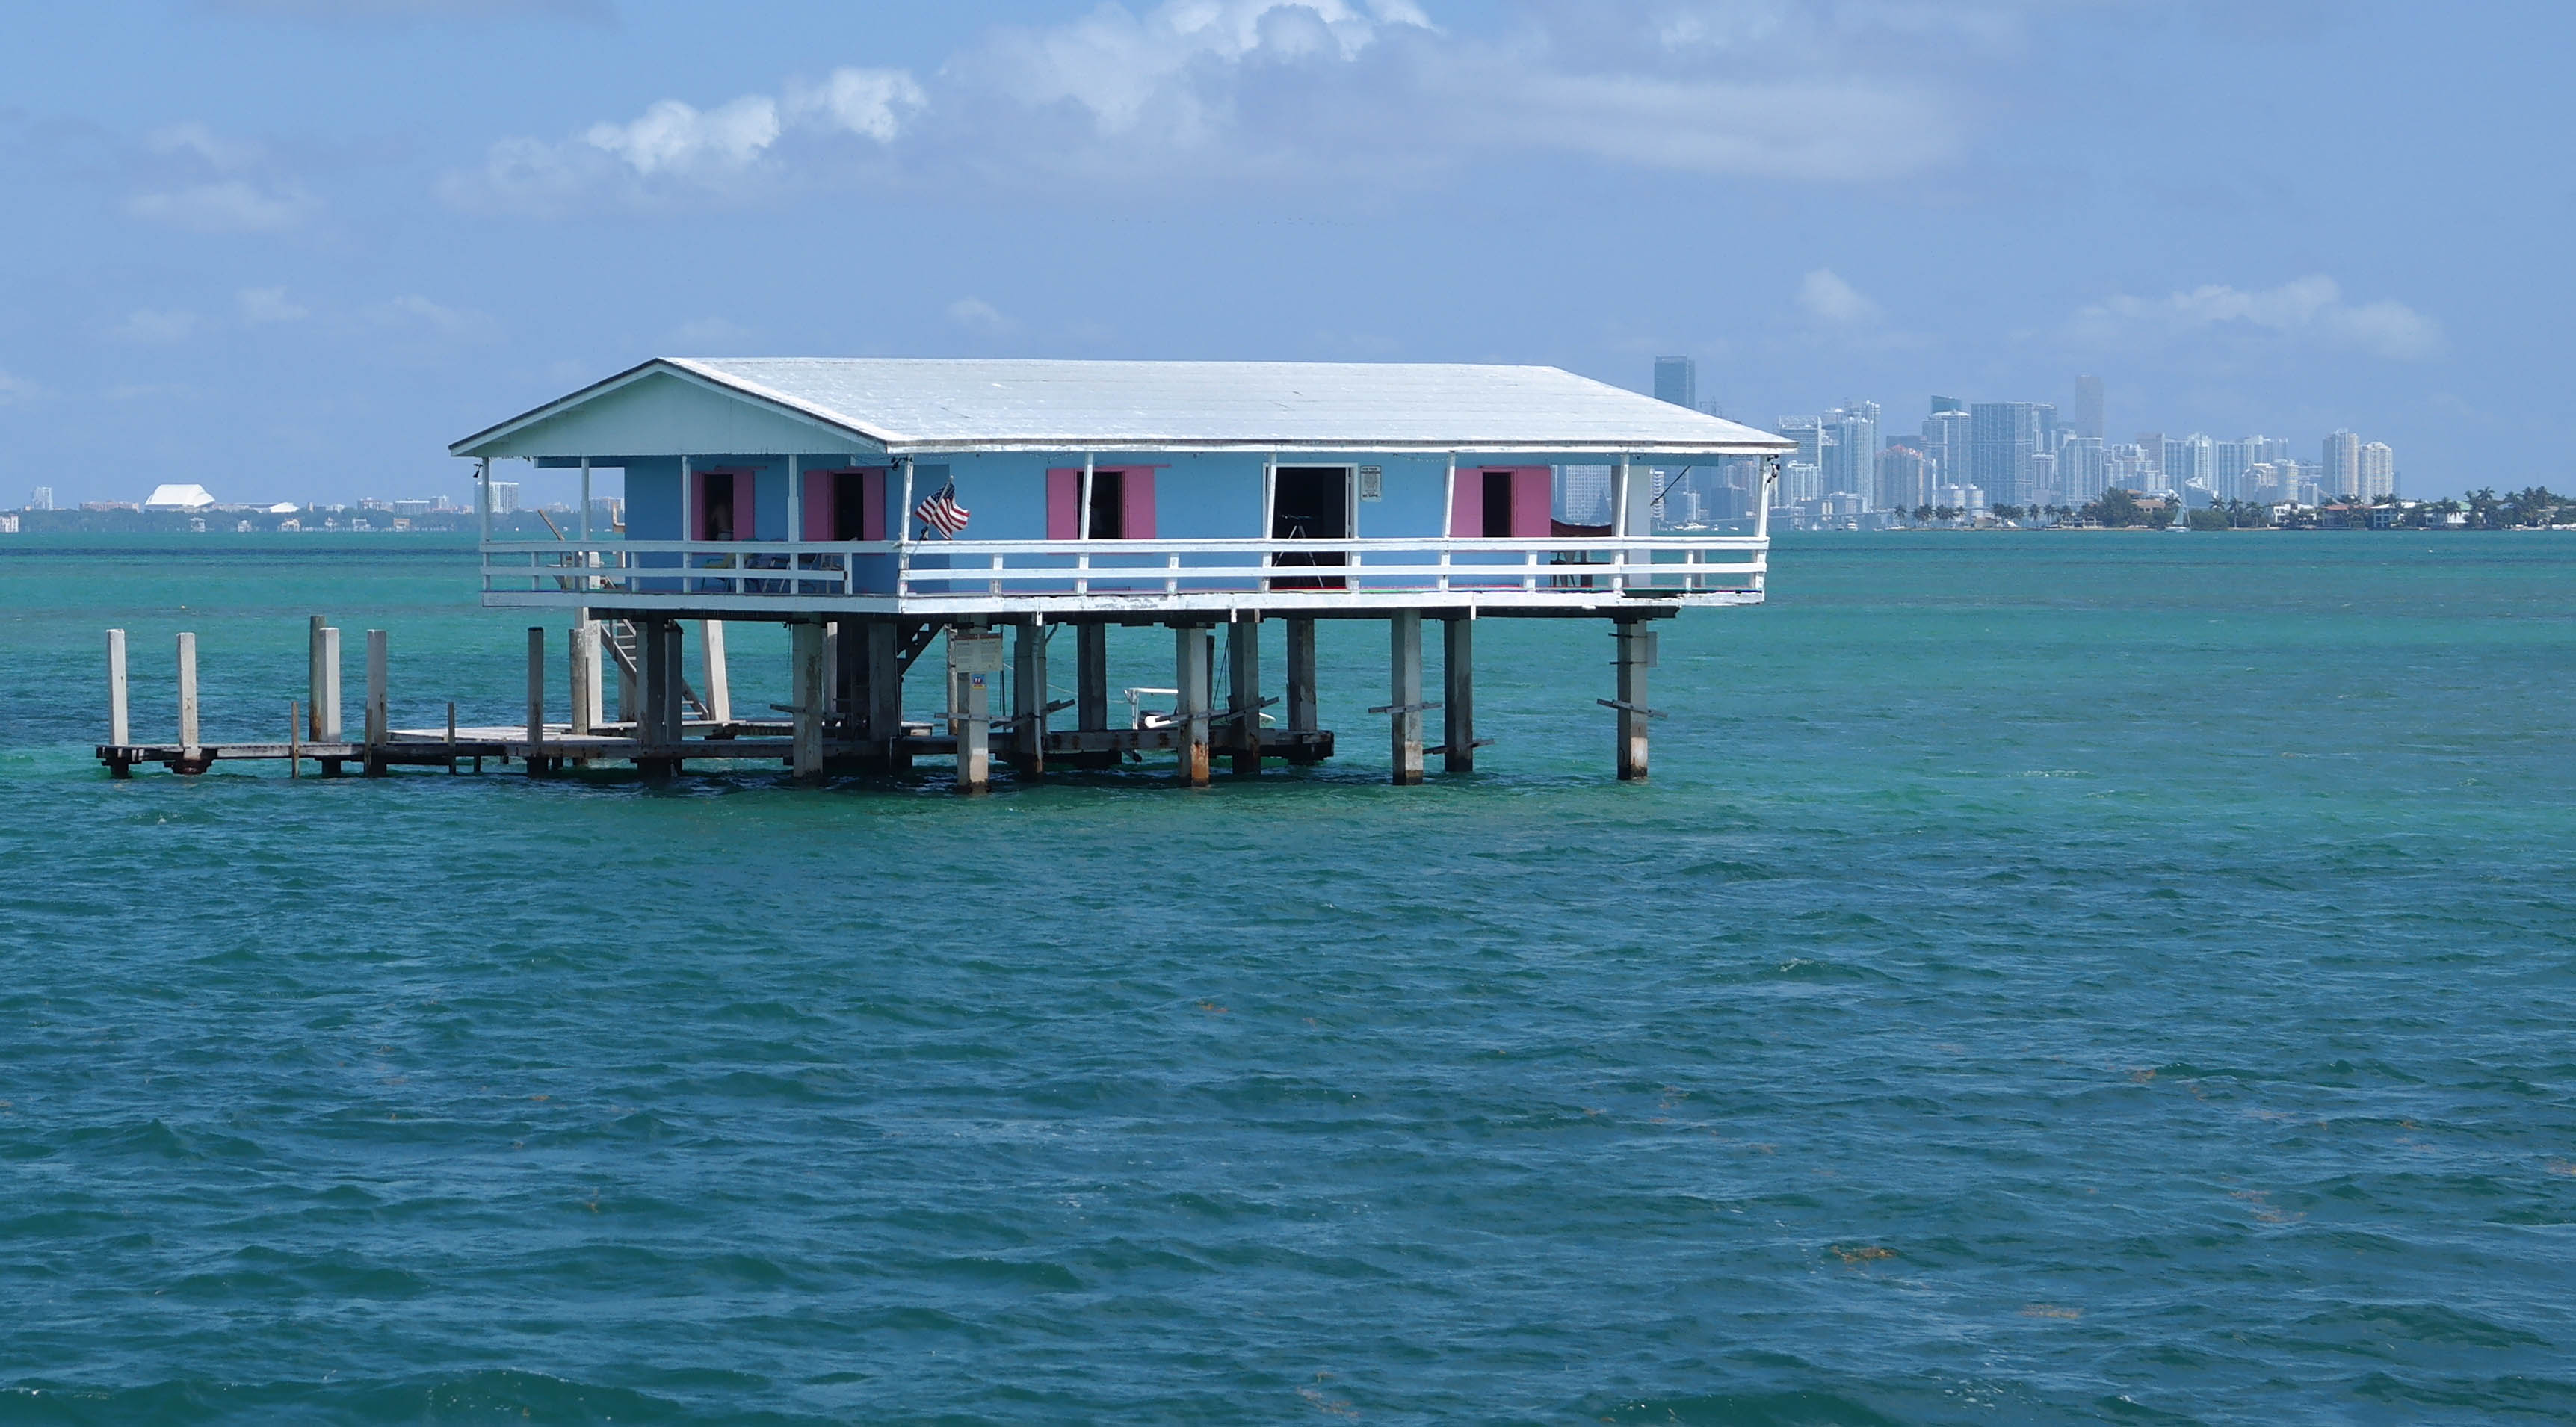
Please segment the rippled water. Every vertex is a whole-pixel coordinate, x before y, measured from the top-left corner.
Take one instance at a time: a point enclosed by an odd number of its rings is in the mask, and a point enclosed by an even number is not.
[[[1345,735],[1337,765],[1188,794],[1151,769],[958,800],[939,779],[800,790],[759,769],[673,785],[416,774],[375,782],[97,772],[99,629],[133,629],[139,735],[167,729],[169,633],[202,632],[210,737],[270,734],[301,689],[303,616],[393,630],[397,720],[515,716],[523,619],[470,607],[467,553],[389,540],[0,544],[0,1420],[89,1422],[850,1421],[2374,1422],[2576,1420],[2576,614],[2576,541],[2546,536],[1939,536],[1784,541],[1774,605],[1667,626],[1651,784],[1610,779],[1608,640],[1597,625],[1493,622],[1480,637],[1487,772],[1407,791],[1382,786],[1383,645],[1375,627],[1326,628],[1326,721]],[[736,632],[738,703],[784,697],[784,643]],[[1122,682],[1167,683],[1168,640],[1121,644]]]

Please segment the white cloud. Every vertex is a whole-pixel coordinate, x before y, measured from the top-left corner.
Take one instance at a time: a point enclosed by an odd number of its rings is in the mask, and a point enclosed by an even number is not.
[[[146,138],[146,149],[157,158],[164,182],[154,189],[129,196],[124,207],[129,216],[205,233],[277,233],[301,226],[321,211],[322,204],[297,181],[275,172],[260,146],[221,137],[203,123],[191,121],[158,129]]]
[[[1800,306],[1818,321],[1838,326],[1856,326],[1876,321],[1881,314],[1880,306],[1830,269],[1818,269],[1805,274],[1797,296]]]
[[[1013,325],[997,308],[982,299],[970,296],[961,298],[948,305],[946,312],[948,319],[957,326],[986,335],[997,335],[1009,331]]]
[[[749,96],[704,113],[678,100],[659,101],[629,125],[595,124],[583,135],[585,142],[621,161],[646,179],[663,172],[684,174],[709,170],[738,170],[750,166],[778,137],[781,130],[777,103],[764,96]]]
[[[111,330],[113,335],[123,340],[154,345],[168,345],[185,341],[196,332],[200,320],[194,312],[177,309],[137,309]]]
[[[4,369],[0,369],[0,406],[21,405],[31,403],[44,394],[42,388],[31,382],[18,377]]]
[[[920,84],[903,71],[844,67],[819,84],[790,83],[783,98],[749,94],[707,110],[676,99],[657,100],[631,121],[594,123],[577,138],[558,142],[516,137],[494,144],[480,173],[450,175],[441,187],[446,198],[462,207],[566,214],[605,202],[635,207],[750,193],[769,172],[774,148],[792,134],[824,139],[853,135],[881,146],[892,142],[927,101]]]
[[[836,129],[886,144],[894,141],[911,115],[925,106],[928,97],[911,75],[903,71],[846,67],[836,70],[820,87],[794,83],[788,89],[787,110],[793,118],[827,129]]]
[[[2437,356],[2446,346],[2440,323],[2392,299],[2356,305],[2345,302],[2339,283],[2327,276],[2309,275],[2266,290],[2248,291],[2225,285],[2207,285],[2154,300],[2119,294],[2077,312],[2069,327],[2079,339],[2105,344],[2146,339],[2170,339],[2201,333],[2232,330],[2269,333],[2400,361]]]
[[[284,287],[242,289],[237,295],[237,301],[244,321],[255,325],[298,321],[310,316],[309,309],[289,299]]]
[[[850,68],[708,109],[665,98],[630,120],[602,122],[563,142],[519,137],[494,144],[481,171],[448,178],[445,193],[460,206],[569,215],[608,202],[645,207],[763,196],[781,184],[826,181],[1022,187],[1343,181],[1550,155],[1681,175],[1852,182],[1909,174],[1950,161],[1966,146],[1965,105],[1941,88],[1962,83],[1945,57],[2010,50],[2029,11],[2061,0],[1514,0],[1507,22],[1470,34],[1441,28],[1415,0],[1168,0],[1133,6],[1112,1],[1064,24],[997,28],[920,80],[904,70]],[[834,152],[822,142],[846,135],[866,141]]]

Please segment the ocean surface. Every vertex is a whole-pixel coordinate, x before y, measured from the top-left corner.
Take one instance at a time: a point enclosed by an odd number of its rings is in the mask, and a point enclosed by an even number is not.
[[[365,628],[390,629],[397,724],[520,717],[526,616],[474,607],[468,548],[403,537],[0,538],[0,1423],[876,1422],[2356,1423],[2576,1421],[2576,547],[2563,535],[1921,535],[1785,538],[1768,608],[1694,613],[1664,627],[1651,783],[1612,779],[1610,641],[1599,623],[1490,621],[1480,631],[1483,772],[1386,787],[1383,626],[1325,626],[1323,699],[1338,761],[1189,793],[1159,764],[959,799],[942,773],[804,789],[756,766],[675,783],[430,774],[292,783],[270,765],[111,782],[90,758],[103,733],[102,629],[132,630],[138,737],[169,737],[171,634],[200,633],[208,739],[282,736],[312,612],[344,628],[354,721]],[[736,627],[736,705],[784,700],[784,639]],[[1116,683],[1169,684],[1168,637],[1115,644]]]

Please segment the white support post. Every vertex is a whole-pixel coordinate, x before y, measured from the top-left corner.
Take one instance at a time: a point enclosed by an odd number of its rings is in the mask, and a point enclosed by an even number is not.
[[[1617,699],[1612,702],[1617,714],[1617,769],[1621,781],[1644,781],[1648,775],[1649,724],[1654,715],[1648,707],[1648,671],[1655,659],[1656,634],[1644,620],[1625,619],[1615,622]]]
[[[799,543],[804,539],[803,524],[803,476],[800,456],[788,455],[787,460],[787,496],[786,539],[790,544]],[[791,555],[789,562],[790,568],[794,568],[796,561]]]
[[[1092,508],[1095,480],[1096,453],[1086,452],[1078,490],[1078,506],[1076,514],[1076,539],[1086,541],[1092,538]]]
[[[177,637],[178,740],[181,746],[183,759],[193,762],[197,756],[199,743],[199,704],[196,635],[192,632],[181,632]]]
[[[110,628],[107,632],[107,651],[109,744],[118,747],[130,746],[131,742],[126,630]]]
[[[604,724],[601,627],[596,621],[585,618],[571,626],[568,638],[568,677],[570,701],[568,728],[571,734],[592,735]]]
[[[797,778],[819,777],[823,770],[823,737],[828,674],[824,652],[826,630],[822,624],[808,621],[790,624],[792,667],[791,674],[793,717],[791,767]]]
[[[322,615],[312,616],[309,635],[309,737],[316,742],[338,742],[342,740],[343,712],[341,685],[341,638],[339,629],[322,624]]]
[[[382,630],[368,630],[367,635],[367,692],[365,710],[365,770],[369,776],[381,776],[383,764],[378,751],[388,738],[388,662],[387,633]]]
[[[720,726],[732,723],[724,620],[700,620],[700,627],[707,681],[705,699],[709,720]]]
[[[581,504],[578,521],[579,538],[586,544],[593,538],[592,521],[593,490],[591,457],[583,455],[580,466],[580,496]],[[585,551],[583,558],[586,569],[588,560],[588,555]],[[587,578],[583,586],[588,589]]]
[[[1189,787],[1206,787],[1211,780],[1209,740],[1210,688],[1210,631],[1195,625],[1174,625],[1176,706],[1174,716],[1180,779]]]
[[[1767,567],[1768,523],[1779,471],[1780,457],[1775,454],[1763,458],[1762,471],[1757,480],[1757,492],[1755,526],[1755,539],[1764,542],[1757,558]],[[1765,590],[1766,573],[1755,573],[1751,587],[1757,592]]]
[[[488,457],[479,459],[476,479],[478,498],[477,502],[479,541],[487,547],[492,538],[491,521],[492,514],[491,479],[491,461]]]
[[[1455,531],[1456,498],[1458,465],[1456,451],[1447,453],[1444,495],[1444,512],[1439,532],[1440,538],[1444,541],[1454,537]],[[1447,576],[1442,577],[1444,590]]]

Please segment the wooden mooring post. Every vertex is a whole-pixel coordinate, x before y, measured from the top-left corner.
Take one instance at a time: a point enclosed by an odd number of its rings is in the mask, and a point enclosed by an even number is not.
[[[528,747],[524,762],[528,776],[535,777],[546,771],[545,737],[546,679],[546,632],[542,626],[530,626],[527,631],[527,708]]]
[[[1042,778],[1045,772],[1047,723],[1051,712],[1047,649],[1049,629],[1033,621],[1014,626],[1011,689],[1012,693],[1011,758],[1016,774],[1026,779]]]
[[[1002,638],[997,632],[981,629],[957,629],[950,632],[948,643],[950,733],[955,743],[958,786],[961,793],[980,794],[989,791],[991,777],[990,712],[991,678],[1001,671],[1003,661]]]
[[[1107,626],[1097,622],[1087,622],[1076,628],[1076,732],[1105,735],[1109,730],[1109,687],[1107,653]],[[1119,756],[1114,750],[1086,751],[1080,756],[1081,765],[1091,767],[1114,766]]]
[[[340,630],[324,623],[325,617],[319,614],[310,617],[308,640],[308,736],[313,743],[338,743],[342,736],[341,661]]]
[[[389,733],[388,702],[388,636],[385,630],[368,630],[367,635],[367,690],[365,710],[364,773],[369,777],[381,777],[387,772],[382,750]]]

